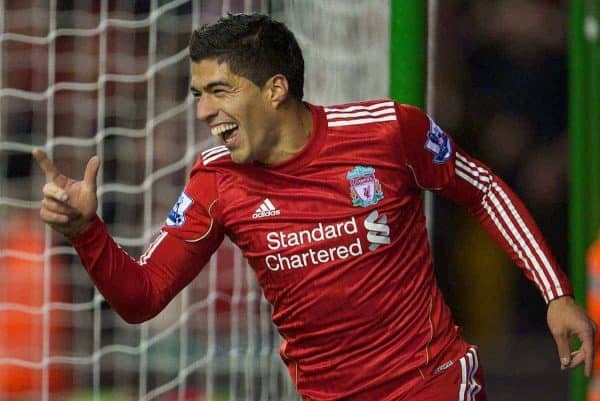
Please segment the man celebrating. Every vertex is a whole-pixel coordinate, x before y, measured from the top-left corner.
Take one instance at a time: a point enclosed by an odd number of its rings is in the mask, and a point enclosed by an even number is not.
[[[267,299],[273,306],[273,321],[284,339],[280,353],[303,400],[487,400],[476,348],[463,341],[435,281],[421,197],[423,188],[465,205],[539,289],[548,306],[548,325],[556,340],[562,368],[572,368],[584,362],[587,376],[592,369],[594,325],[573,299],[570,284],[552,256],[532,218],[516,195],[490,169],[464,152],[433,120],[416,108],[385,99],[324,107],[303,102],[303,57],[293,34],[282,24],[263,15],[231,15],[193,32],[190,43],[191,91],[196,99],[197,117],[208,124],[213,135],[220,137],[224,144],[202,152],[179,199],[168,216],[160,234],[136,262],[118,247],[97,215],[96,177],[100,161],[95,157],[88,162],[82,182],[63,176],[41,150],[33,154],[48,177],[40,214],[43,220],[70,239],[93,281],[116,312],[129,322],[139,323],[154,317],[196,276],[227,235],[247,256]],[[572,335],[582,339],[582,348],[572,353],[569,345]]]

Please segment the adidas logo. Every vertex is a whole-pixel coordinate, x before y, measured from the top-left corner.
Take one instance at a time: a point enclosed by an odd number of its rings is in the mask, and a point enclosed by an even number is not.
[[[252,216],[253,220],[254,219],[270,216],[276,216],[281,214],[280,210],[275,207],[271,201],[267,198],[265,198],[265,199],[260,206]]]

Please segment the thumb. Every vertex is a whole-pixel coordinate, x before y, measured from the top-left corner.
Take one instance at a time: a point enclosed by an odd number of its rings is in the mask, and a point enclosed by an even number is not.
[[[555,335],[555,341],[557,345],[558,352],[561,364],[561,368],[564,369],[570,365],[571,359],[571,351],[568,336],[564,335]]]
[[[93,156],[88,162],[84,174],[84,180],[83,178],[84,183],[92,187],[95,192],[96,189],[96,181],[99,168],[100,164],[99,158],[97,156]]]

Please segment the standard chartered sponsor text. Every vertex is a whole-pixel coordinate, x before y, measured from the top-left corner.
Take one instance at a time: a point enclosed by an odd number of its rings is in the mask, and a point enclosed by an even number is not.
[[[303,268],[312,265],[327,263],[337,259],[345,259],[349,257],[360,256],[363,252],[363,248],[359,237],[355,237],[350,243],[319,249],[310,248],[303,252],[285,256],[280,253],[265,256],[265,262],[268,269],[275,271]],[[277,232],[269,232],[267,235],[267,245],[269,249],[276,250],[340,238],[347,236],[355,236],[358,232],[355,216],[344,222],[329,224],[318,223],[314,228],[287,233],[279,231]]]

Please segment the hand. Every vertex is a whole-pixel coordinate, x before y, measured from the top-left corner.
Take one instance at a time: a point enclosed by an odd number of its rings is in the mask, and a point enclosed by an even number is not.
[[[39,149],[34,149],[32,155],[45,173],[47,182],[43,188],[43,198],[40,213],[41,219],[55,230],[70,238],[85,230],[96,213],[98,202],[96,192],[96,179],[100,163],[98,157],[94,156],[88,161],[82,181],[76,181],[60,173],[52,161],[47,157],[46,153]]]
[[[584,371],[587,378],[591,377],[593,365],[594,353],[594,344],[596,327],[594,323],[580,306],[576,304],[573,298],[569,296],[564,296],[554,299],[549,303],[547,313],[547,319],[548,325],[557,345],[559,355],[561,363],[561,369],[573,368],[584,362]],[[572,336],[578,337],[583,344],[579,350],[572,352],[570,344]]]

